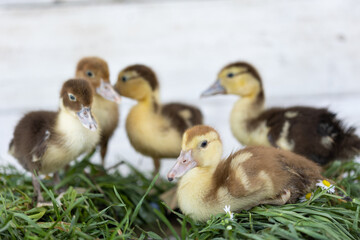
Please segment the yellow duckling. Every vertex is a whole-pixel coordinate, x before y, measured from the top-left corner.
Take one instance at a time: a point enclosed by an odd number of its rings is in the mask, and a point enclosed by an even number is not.
[[[330,112],[325,108],[315,108],[298,106],[287,108],[272,108],[264,111],[264,104],[265,100],[263,87],[260,75],[253,66],[244,62],[238,62],[228,65],[223,68],[218,75],[218,80],[207,90],[201,96],[209,96],[217,94],[233,94],[241,97],[234,105],[231,113],[230,120],[231,129],[233,134],[242,145],[258,145],[280,147],[278,148],[289,150],[304,156],[319,164],[324,165],[331,161],[338,159],[350,159],[360,153],[360,138],[354,134],[355,128],[345,128],[339,119],[336,118],[336,114]]]
[[[119,116],[118,105],[116,105],[121,103],[121,99],[117,92],[115,91],[110,83],[109,76],[109,71],[108,64],[103,59],[96,57],[84,57],[78,62],[76,72],[76,77],[86,79],[90,83],[93,88],[95,93],[94,95],[93,106],[92,108],[101,129],[101,138],[99,143],[102,162],[103,166],[105,163],[105,158],[107,151],[108,147],[108,143],[114,132],[118,124],[119,120]]]
[[[221,159],[222,153],[222,143],[218,133],[211,127],[200,125],[188,129],[183,135],[181,152],[174,167],[168,173],[168,180],[171,181],[175,178],[181,178],[178,184],[177,196],[180,209],[185,214],[198,221],[206,221],[213,215],[222,213],[224,206],[231,205],[231,211],[237,211],[241,209],[249,209],[257,205],[264,204],[282,205],[296,202],[299,197],[304,195],[316,187],[317,180],[324,180],[320,173],[320,167],[306,158],[291,152],[270,147],[249,147],[231,154],[227,159]]]
[[[153,158],[155,169],[155,173],[159,171],[161,158],[176,158],[181,149],[181,138],[184,131],[190,127],[202,123],[202,114],[198,108],[184,104],[174,103],[163,105],[160,103],[158,94],[159,90],[159,85],[156,75],[149,67],[142,65],[133,65],[126,68],[119,73],[117,82],[115,88],[121,95],[135,100],[139,103],[132,108],[127,117],[126,124],[126,129],[128,137],[134,149],[142,154]]]

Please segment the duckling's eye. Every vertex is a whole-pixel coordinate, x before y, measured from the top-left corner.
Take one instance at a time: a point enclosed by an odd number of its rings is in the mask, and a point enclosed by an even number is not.
[[[76,101],[76,97],[72,94],[70,93],[67,95],[69,96],[69,100],[72,101]]]
[[[205,148],[208,144],[208,142],[209,141],[205,140],[201,143],[200,147],[201,145],[201,148]]]
[[[229,73],[228,72],[227,77],[231,78],[235,76],[234,75],[233,73]]]
[[[91,71],[87,71],[86,74],[88,77],[94,77],[95,76],[93,72]]]
[[[124,76],[121,78],[123,82],[126,82],[128,80],[126,76]]]

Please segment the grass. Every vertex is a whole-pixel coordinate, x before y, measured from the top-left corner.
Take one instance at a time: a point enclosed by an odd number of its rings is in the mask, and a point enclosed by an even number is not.
[[[174,186],[165,180],[158,177],[153,178],[138,171],[133,167],[125,163],[131,170],[130,175],[124,176],[115,170],[107,171],[100,166],[91,163],[88,158],[71,166],[67,172],[62,174],[62,182],[55,188],[51,187],[51,180],[44,180],[42,186],[45,199],[52,202],[52,206],[44,207],[32,207],[32,200],[33,191],[30,177],[10,166],[0,167],[0,239],[156,239],[163,239],[171,236],[172,239],[327,239],[355,239],[360,239],[360,164],[353,162],[334,162],[323,175],[335,180],[338,191],[335,195],[326,193],[320,189],[316,190],[310,201],[301,203],[276,206],[267,205],[256,207],[248,211],[243,211],[234,214],[234,219],[230,219],[229,214],[220,214],[205,223],[196,223],[189,218],[177,212],[168,213],[167,206],[160,201],[159,195]],[[59,202],[54,193],[57,188],[71,185]]]

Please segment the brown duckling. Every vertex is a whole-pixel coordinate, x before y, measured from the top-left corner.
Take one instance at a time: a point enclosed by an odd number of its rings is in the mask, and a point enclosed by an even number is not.
[[[57,171],[82,154],[91,151],[96,145],[100,138],[100,131],[94,118],[91,111],[93,96],[92,89],[88,81],[80,79],[72,79],[65,82],[62,87],[60,94],[60,106],[58,112],[42,111],[31,112],[26,114],[19,122],[16,127],[14,132],[14,136],[9,146],[9,153],[15,157],[24,168],[32,173],[32,180],[35,194],[39,203],[44,200],[41,193],[40,185],[36,177],[37,174],[45,174],[54,173],[54,180],[59,181]]]
[[[206,221],[213,215],[222,213],[224,206],[231,205],[231,211],[237,211],[243,209],[249,209],[257,205],[264,204],[282,205],[288,203],[295,203],[299,197],[304,195],[316,187],[317,180],[324,180],[320,173],[320,167],[315,163],[297,154],[287,151],[270,147],[257,146],[249,147],[233,153],[225,159],[221,159],[222,153],[222,143],[216,130],[208,126],[200,125],[188,129],[183,135],[181,152],[174,167],[168,173],[168,180],[171,181],[175,178],[181,178],[178,184],[177,196],[180,209],[185,214],[198,221]]]
[[[115,88],[121,95],[135,100],[139,103],[132,108],[127,117],[126,124],[126,130],[130,141],[135,150],[142,154],[153,158],[155,169],[155,173],[159,171],[161,158],[176,158],[181,149],[181,138],[184,131],[190,127],[202,123],[203,118],[201,112],[198,108],[184,104],[174,103],[163,105],[160,103],[158,94],[159,90],[159,84],[156,75],[149,67],[142,65],[133,65],[127,67],[119,73],[117,82]]]
[[[114,132],[119,122],[119,116],[118,105],[121,101],[119,94],[115,91],[110,83],[109,76],[109,71],[108,64],[103,59],[96,57],[84,57],[78,62],[76,72],[76,77],[82,78],[88,80],[95,91],[92,110],[98,121],[101,131],[101,139],[99,143],[102,162],[103,166],[105,163],[105,159],[108,147],[108,143]]]
[[[340,120],[336,118],[336,114],[329,111],[325,108],[316,108],[299,106],[287,108],[273,108],[264,110],[265,97],[261,78],[259,74],[253,66],[244,62],[238,62],[227,65],[223,68],[218,75],[218,80],[207,90],[201,96],[209,96],[217,94],[234,94],[241,97],[235,104],[232,110],[230,118],[231,129],[233,134],[242,145],[258,145],[280,147],[278,148],[289,150],[304,156],[321,165],[324,165],[336,159],[350,159],[360,153],[360,141],[359,137],[355,135],[355,128],[352,127],[346,128]]]

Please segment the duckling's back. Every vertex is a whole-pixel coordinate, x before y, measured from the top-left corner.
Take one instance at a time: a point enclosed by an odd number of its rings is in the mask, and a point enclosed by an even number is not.
[[[170,104],[163,105],[161,111],[162,115],[166,116],[167,117],[171,120],[171,123],[181,134],[185,132],[185,130],[193,126],[198,125],[203,123],[203,116],[200,110],[196,107],[184,104],[176,103],[168,103]]]
[[[311,191],[315,186],[317,181],[323,179],[321,175],[321,168],[315,163],[301,156],[289,151],[269,147],[256,146],[252,147],[248,147],[233,154],[223,161],[217,170],[222,170],[215,172],[214,177],[217,178],[214,182],[218,183],[219,187],[226,185],[232,195],[237,198],[252,195],[261,195],[265,198],[276,198],[286,190],[290,191],[291,195],[288,201],[291,203],[296,202],[299,197]]]
[[[280,149],[275,149],[267,148],[262,152],[264,159],[264,163],[269,167],[269,171],[273,176],[275,186],[279,184],[285,189],[290,190],[291,196],[288,202],[293,203],[297,202],[298,198],[313,190],[315,186],[318,181],[325,178],[321,175],[321,167],[317,164],[306,158],[292,152]],[[272,172],[271,166],[273,164],[274,169]],[[267,154],[270,157],[266,158]]]
[[[266,124],[269,128],[268,139],[273,146],[292,151],[306,157],[319,164],[324,165],[333,160],[350,159],[356,155],[360,154],[360,141],[359,137],[355,135],[355,128],[352,127],[348,128],[344,127],[341,121],[336,118],[336,114],[330,112],[325,108],[295,107],[290,108],[276,108],[270,109],[261,114],[256,120],[251,123],[250,128],[254,127],[261,121],[266,120]],[[285,142],[287,144],[280,144]]]
[[[38,111],[36,112],[31,112],[25,115],[19,122],[16,127],[14,132],[14,136],[10,143],[9,147],[9,151],[19,162],[25,169],[29,171],[38,170],[40,163],[35,160],[39,158],[44,154],[46,149],[46,145],[45,141],[51,136],[53,139],[53,127],[55,124],[57,113],[48,111]]]

